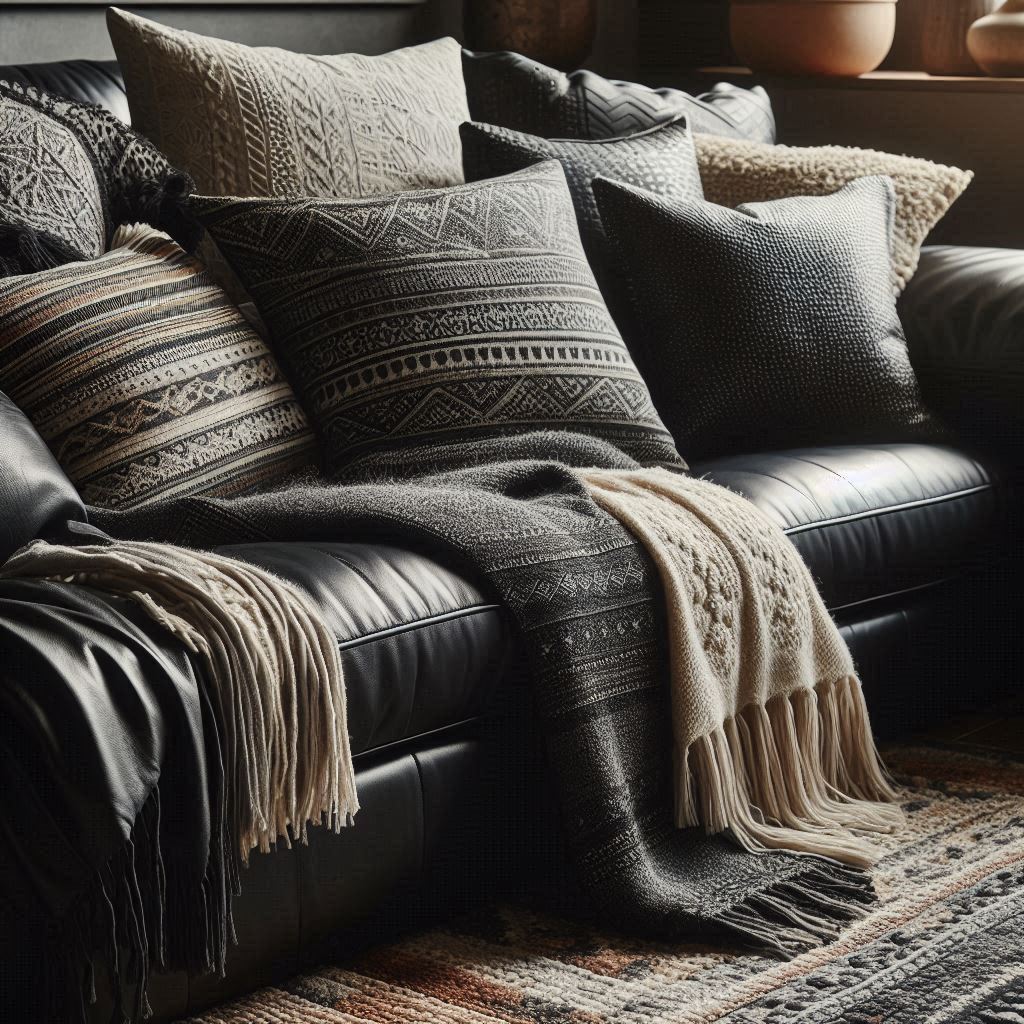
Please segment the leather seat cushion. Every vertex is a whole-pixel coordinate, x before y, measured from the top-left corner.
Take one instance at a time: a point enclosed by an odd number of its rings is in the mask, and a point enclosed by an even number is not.
[[[502,607],[467,577],[424,556],[402,548],[370,543],[254,543],[222,547],[221,552],[264,568],[297,585],[314,600],[339,639],[348,697],[348,722],[354,755],[396,743],[471,719],[481,713],[500,678],[511,639]]]
[[[747,496],[786,531],[816,578],[827,604],[834,611],[938,583],[960,574],[982,555],[985,546],[997,532],[1002,504],[994,470],[968,454],[951,447],[920,444],[884,444],[813,448],[720,458],[694,466],[694,472]]]

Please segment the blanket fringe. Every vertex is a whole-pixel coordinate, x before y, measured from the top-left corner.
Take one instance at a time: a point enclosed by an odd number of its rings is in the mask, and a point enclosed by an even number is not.
[[[790,879],[748,898],[743,902],[718,915],[715,920],[759,948],[786,959],[838,938],[847,923],[865,916],[875,897],[870,878],[858,869],[820,861],[796,878]]]
[[[894,789],[885,772],[876,749],[859,680],[853,675],[773,699],[765,706],[751,704],[714,731],[695,740],[686,751],[676,753],[676,822],[679,827],[703,826],[709,834],[727,832],[742,848],[755,853],[777,850],[816,855],[862,869],[876,863],[880,852],[864,835],[891,833],[904,819]],[[798,927],[806,926],[800,915],[792,921]],[[833,901],[826,901],[834,917]]]
[[[17,552],[4,566],[3,575],[67,580],[130,598],[204,661],[223,736],[229,822],[244,864],[253,848],[267,853],[278,841],[306,843],[308,824],[324,822],[335,831],[350,823],[359,808],[347,726],[344,681],[336,639],[304,596],[293,586],[258,567],[220,555],[158,543],[127,541],[69,547],[36,541]]]

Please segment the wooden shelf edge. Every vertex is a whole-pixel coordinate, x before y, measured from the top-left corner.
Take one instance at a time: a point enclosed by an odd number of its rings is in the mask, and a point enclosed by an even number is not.
[[[720,66],[699,68],[695,73],[699,76],[741,80],[746,79],[783,84],[791,88],[900,90],[913,91],[939,91],[994,93],[1024,93],[1024,77],[1017,78],[952,76],[933,76],[924,72],[906,71],[876,71],[854,78],[819,76],[785,76],[756,73],[745,67]]]

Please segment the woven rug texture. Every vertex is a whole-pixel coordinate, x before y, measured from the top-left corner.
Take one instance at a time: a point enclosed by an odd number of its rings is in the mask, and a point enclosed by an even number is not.
[[[191,1024],[476,1024],[534,1022],[545,1024],[694,1024],[717,1021],[733,1024],[954,1024],[1024,1024],[1024,764],[922,746],[890,750],[885,758],[904,790],[908,824],[897,836],[883,838],[886,852],[874,875],[879,899],[867,917],[847,929],[839,941],[786,962],[698,945],[646,943],[517,907],[498,906],[311,973],[191,1019]]]

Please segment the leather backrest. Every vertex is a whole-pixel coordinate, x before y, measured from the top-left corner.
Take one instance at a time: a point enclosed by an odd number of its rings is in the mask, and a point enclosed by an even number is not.
[[[86,510],[76,489],[25,415],[6,395],[0,392],[0,564],[25,543],[37,538],[61,533],[67,520],[86,521]]]
[[[72,100],[103,106],[124,122],[130,124],[130,115],[122,76],[117,61],[70,60],[51,63],[37,63],[0,66],[0,80],[12,81],[36,87]]]

